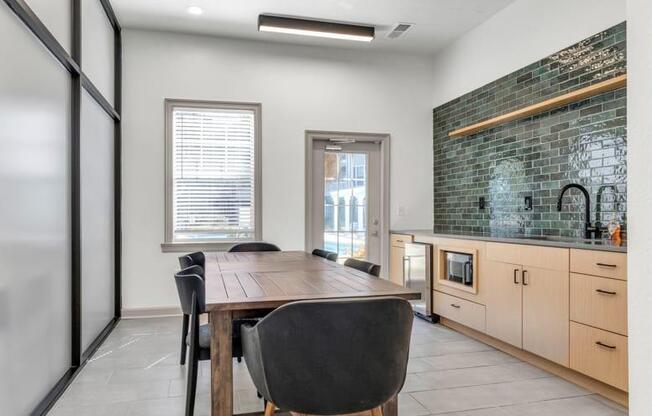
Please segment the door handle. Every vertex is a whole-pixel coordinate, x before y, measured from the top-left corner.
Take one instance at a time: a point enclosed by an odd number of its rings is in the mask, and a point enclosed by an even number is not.
[[[517,276],[518,270],[519,269],[514,269],[513,278],[514,284],[519,284]]]
[[[610,264],[602,263],[599,262],[595,264],[600,267],[616,268],[618,266],[614,264]]]
[[[609,291],[601,289],[596,289],[596,292],[603,294],[610,295],[615,295],[618,293],[614,291]]]
[[[522,282],[523,286],[525,286],[529,285],[526,280],[526,276],[528,275],[528,271],[527,270],[523,270],[522,273]]]
[[[458,309],[460,308],[460,305],[455,304],[451,304],[450,306]]]

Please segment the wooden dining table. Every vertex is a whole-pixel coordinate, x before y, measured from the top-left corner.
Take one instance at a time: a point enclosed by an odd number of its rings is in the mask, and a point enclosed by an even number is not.
[[[331,299],[386,296],[395,296],[410,300],[420,298],[420,293],[374,276],[302,251],[283,251],[279,252],[256,252],[236,253],[214,252],[206,253],[205,283],[206,291],[206,306],[211,327],[211,415],[216,416],[233,416],[233,370],[232,347],[232,323],[234,319],[261,316],[276,308],[290,302],[315,299]],[[383,408],[383,416],[397,416],[397,398],[393,397]]]

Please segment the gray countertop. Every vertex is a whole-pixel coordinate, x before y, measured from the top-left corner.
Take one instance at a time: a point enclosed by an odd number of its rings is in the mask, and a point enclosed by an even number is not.
[[[546,236],[504,235],[493,235],[488,233],[452,232],[438,232],[427,230],[391,230],[392,233],[427,237],[448,238],[487,241],[506,243],[568,248],[608,251],[613,252],[627,252],[627,245],[624,239],[619,246],[608,240],[589,240],[574,238]]]

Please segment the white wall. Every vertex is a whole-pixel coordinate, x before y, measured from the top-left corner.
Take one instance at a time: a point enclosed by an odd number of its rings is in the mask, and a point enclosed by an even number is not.
[[[652,97],[652,49],[649,44],[652,37],[652,3],[648,0],[628,0],[628,31],[627,35],[628,47],[628,241],[628,275],[629,357],[630,381],[630,416],[646,416],[652,414],[652,396],[650,392],[652,385],[652,361],[650,357],[650,349],[652,345],[652,303],[652,262],[652,218],[649,213],[652,206],[652,166],[650,162],[652,158],[652,123],[650,119],[650,97]]]
[[[517,0],[437,54],[435,58],[433,103],[436,107],[571,45],[602,30],[626,20],[624,0]]]
[[[394,228],[430,228],[432,224],[432,154],[431,97],[432,62],[430,58],[336,49],[271,44],[159,32],[126,30],[123,34],[124,43],[123,126],[123,308],[128,309],[179,305],[172,274],[177,266],[175,254],[161,254],[160,246],[164,238],[164,98],[179,98],[255,102],[262,102],[263,238],[279,245],[284,249],[304,249],[304,154],[305,130],[353,131],[391,134],[391,207],[390,225]],[[405,216],[397,216],[399,205],[405,207]]]

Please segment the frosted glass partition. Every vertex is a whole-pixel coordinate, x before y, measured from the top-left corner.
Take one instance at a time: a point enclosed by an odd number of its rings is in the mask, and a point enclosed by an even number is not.
[[[85,351],[90,344],[114,317],[114,122],[88,93],[84,91],[81,104],[81,198],[82,294],[82,347]]]
[[[0,49],[6,58],[0,66],[0,190],[2,197],[0,204],[0,358],[0,415],[27,415],[31,412],[69,368],[71,347],[70,192],[70,76],[15,16],[4,2],[0,2]]]
[[[114,32],[109,20],[99,0],[82,0],[82,67],[83,71],[107,100],[114,105]]]
[[[72,44],[71,25],[71,0],[24,0],[27,4],[34,12],[47,28],[64,48],[64,49],[70,53]]]

